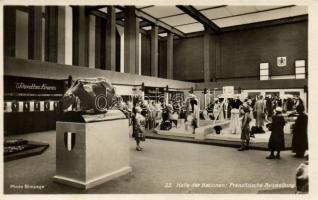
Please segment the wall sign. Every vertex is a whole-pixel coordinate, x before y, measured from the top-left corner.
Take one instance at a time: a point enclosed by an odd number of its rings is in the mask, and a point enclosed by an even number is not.
[[[234,94],[234,86],[225,86],[221,89],[223,89],[223,94],[229,97],[232,97]]]
[[[287,65],[287,58],[285,57],[277,57],[277,66],[279,67],[283,67]]]
[[[45,79],[37,78],[24,77],[8,76],[4,76],[4,99],[7,100],[42,100],[51,99],[58,100],[63,96],[64,92],[64,80]]]
[[[144,96],[145,96],[145,100],[158,100],[163,97],[164,97],[164,88],[162,87],[145,87]]]

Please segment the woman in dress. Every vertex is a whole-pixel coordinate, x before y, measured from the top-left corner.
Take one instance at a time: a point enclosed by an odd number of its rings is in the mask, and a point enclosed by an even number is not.
[[[242,115],[243,114],[241,130],[241,147],[237,150],[242,151],[248,149],[250,137],[250,125],[249,125],[251,120],[250,113],[250,108],[247,106],[242,106],[241,111]]]
[[[272,123],[269,129],[271,130],[271,134],[269,140],[268,147],[271,152],[270,155],[265,159],[272,159],[277,158],[275,159],[280,159],[280,151],[284,149],[285,148],[284,131],[285,121],[282,115],[282,109],[281,107],[277,107],[275,116],[272,117]],[[277,153],[275,157],[274,152],[277,151]]]
[[[135,107],[134,112],[134,114],[132,118],[133,122],[133,137],[135,138],[136,142],[136,149],[137,151],[141,151],[144,149],[140,146],[140,142],[142,141],[145,141],[144,129],[145,121],[145,117],[142,115],[141,114],[142,109],[139,107]]]

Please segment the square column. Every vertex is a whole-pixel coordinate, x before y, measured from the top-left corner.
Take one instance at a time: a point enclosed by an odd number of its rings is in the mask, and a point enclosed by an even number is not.
[[[169,34],[168,32],[167,39],[167,78],[169,79],[173,79],[173,38],[174,34],[170,32]]]
[[[124,10],[125,14],[124,36],[124,56],[125,70],[124,68],[125,73],[131,73],[133,74],[138,73],[138,65],[135,64],[138,64],[138,52],[139,34],[139,23],[137,23],[138,20],[135,13],[136,9],[135,6],[125,6]]]
[[[16,37],[15,39],[16,31],[16,8],[15,10],[14,6],[3,6],[4,16],[4,26],[5,28],[3,30],[4,38],[3,42],[4,48],[4,56],[6,56],[15,57],[15,53]]]
[[[84,66],[88,66],[88,60],[89,54],[88,56],[89,42],[89,18],[88,14],[86,14],[84,6],[74,6],[73,9],[73,64],[75,65]]]
[[[152,26],[151,35],[151,76],[158,77],[158,26]]]
[[[137,17],[136,20],[136,38],[135,55],[136,56],[135,63],[135,74],[140,74],[141,69],[140,68],[140,50],[141,46],[140,41],[141,40],[140,37],[139,23],[139,19]]]
[[[46,6],[45,9],[45,61],[52,62],[57,62],[58,41],[58,7],[56,6]]]
[[[214,69],[212,69],[212,77],[213,81],[216,81],[217,79],[216,77],[218,69],[220,69],[221,65],[221,56],[220,37],[221,36],[217,35],[215,37],[215,65]]]
[[[203,54],[204,60],[204,78],[204,82],[210,82],[210,30],[207,28],[205,28],[204,36],[203,41],[203,48],[204,56]]]
[[[29,9],[29,25],[28,30],[29,32],[28,37],[29,41],[28,44],[28,49],[29,53],[28,55],[29,59],[37,60],[41,60],[42,56],[42,6],[30,6]]]
[[[116,71],[116,18],[115,7],[113,6],[108,6],[107,9],[107,13],[106,32],[106,68],[107,70]]]

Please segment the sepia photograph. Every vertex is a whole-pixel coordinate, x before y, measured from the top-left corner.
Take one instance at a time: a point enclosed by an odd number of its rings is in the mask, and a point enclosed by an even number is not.
[[[255,0],[243,5],[218,1],[207,3],[193,2],[163,4],[130,2],[109,3],[105,2],[81,4],[69,3],[52,5],[50,1],[41,1],[39,5],[22,2],[11,4],[7,0],[2,6],[3,32],[2,95],[3,181],[3,196],[38,194],[47,195],[86,194],[225,194],[284,194],[308,196],[311,192],[309,167],[312,163],[312,158],[309,154],[311,135],[308,126],[315,121],[310,119],[309,109],[315,106],[309,101],[313,85],[309,85],[309,54],[309,39],[310,5],[292,2],[256,4]]]

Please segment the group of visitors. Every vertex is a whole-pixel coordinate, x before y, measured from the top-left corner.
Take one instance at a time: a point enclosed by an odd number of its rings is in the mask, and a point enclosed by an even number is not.
[[[240,134],[241,142],[241,147],[237,150],[242,151],[249,149],[250,137],[253,137],[253,131],[262,131],[266,122],[266,126],[271,132],[268,144],[270,154],[267,159],[280,159],[280,151],[285,148],[284,129],[286,122],[283,115],[286,111],[279,102],[280,99],[268,97],[264,98],[261,95],[254,99],[246,99],[242,102],[238,96],[227,101],[228,106],[231,129],[232,134]],[[186,105],[184,108],[174,109],[173,105],[162,102],[157,102],[153,101],[149,102],[140,100],[133,106],[131,114],[131,120],[133,128],[133,136],[136,141],[136,150],[140,151],[144,149],[140,145],[140,141],[145,141],[145,134],[144,136],[145,127],[149,129],[158,128],[162,130],[170,130],[173,126],[177,127],[183,122],[187,131],[187,126],[191,126],[194,134],[196,129],[199,125],[200,118],[205,119],[203,115],[207,115],[207,109],[200,113],[198,104],[198,100],[192,93],[185,99]],[[308,148],[307,133],[307,116],[304,112],[304,105],[298,97],[297,102],[293,101],[293,106],[296,106],[297,116],[298,116],[293,128],[292,148],[297,157],[303,157]],[[214,102],[213,108],[217,114],[213,115],[208,119],[215,119],[222,120],[226,114],[222,108],[225,106],[224,99],[221,98]],[[250,123],[255,117],[255,126],[251,128]]]
[[[265,119],[267,114],[267,126],[271,133],[268,144],[268,147],[270,151],[270,155],[265,158],[268,159],[280,159],[280,151],[285,148],[284,129],[286,122],[283,115],[283,108],[279,106],[276,106],[275,110],[269,109],[270,106],[267,104],[272,101],[268,99],[264,101],[262,96],[259,96],[254,105],[254,110],[251,106],[250,101],[246,101],[241,105],[239,109],[242,116],[241,127],[241,147],[237,150],[242,151],[248,149],[251,133],[250,123],[252,119],[250,112],[253,111],[256,122],[255,127],[263,128]],[[305,152],[308,148],[307,129],[308,117],[304,112],[305,108],[301,100],[300,100],[296,107],[297,116],[298,116],[293,127],[292,147],[292,151],[296,153],[295,157],[304,157]],[[237,119],[236,112],[237,114],[236,106],[233,111],[231,116],[232,132],[237,130]]]

